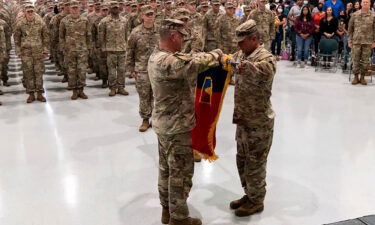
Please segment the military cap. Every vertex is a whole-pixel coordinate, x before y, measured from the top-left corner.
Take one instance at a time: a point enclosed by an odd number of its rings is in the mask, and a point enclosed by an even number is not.
[[[179,8],[181,9],[176,9],[172,16],[172,18],[179,20],[188,19],[190,19],[190,14],[189,10],[188,10],[184,8]]]
[[[251,11],[251,8],[248,6],[244,6],[243,10],[246,12],[249,11]]]
[[[261,2],[268,2],[268,0],[258,0]]]
[[[101,4],[101,10],[105,10],[103,9],[109,10],[109,3],[107,2],[105,2]]]
[[[25,4],[24,6],[24,10],[27,11],[35,11],[35,8],[33,4]]]
[[[188,34],[184,28],[184,22],[180,20],[174,19],[164,19],[161,24],[160,30],[161,29],[175,30],[181,33],[182,35],[187,36],[188,36]]]
[[[138,5],[137,2],[134,1],[129,4],[132,6],[137,6]]]
[[[94,6],[94,2],[93,1],[89,1],[88,4],[88,6]]]
[[[185,6],[185,4],[184,0],[177,0],[176,3],[176,5],[179,5],[184,4]]]
[[[203,2],[199,5],[202,7],[208,7],[208,5],[209,7],[208,2]]]
[[[129,1],[125,1],[124,4],[126,6],[130,6],[131,4],[131,2]]]
[[[152,12],[153,14],[155,12],[153,8],[149,5],[145,5],[141,7],[141,13],[144,14],[144,15]]]
[[[70,3],[70,7],[79,7],[80,5],[78,1],[71,1]]]
[[[96,6],[101,6],[101,2],[99,1],[95,1],[94,4]],[[117,1],[116,0],[116,2],[117,2]]]
[[[251,19],[247,21],[240,25],[236,28],[236,35],[235,39],[238,43],[239,42],[243,41],[246,37],[255,33],[256,32],[257,32],[256,22],[253,20]]]
[[[126,2],[123,0],[117,0],[119,4],[124,4]]]
[[[220,5],[220,1],[218,0],[212,0],[211,3],[213,5]]]
[[[188,0],[188,4],[197,4],[197,1],[195,0]]]
[[[225,8],[234,8],[234,6],[232,2],[229,2],[225,3]]]
[[[137,0],[137,4],[140,5],[145,5],[146,3],[146,1],[144,0]]]
[[[110,1],[109,3],[109,7],[112,8],[119,7],[119,5],[117,1]]]

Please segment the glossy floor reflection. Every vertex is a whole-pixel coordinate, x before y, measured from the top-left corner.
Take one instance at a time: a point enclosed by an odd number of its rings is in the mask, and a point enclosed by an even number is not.
[[[49,65],[45,81],[47,103],[26,104],[26,96],[20,83],[18,59],[13,58],[12,84],[17,84],[8,88],[2,87],[5,95],[0,97],[4,105],[0,107],[1,144],[0,157],[0,225],[159,225],[161,210],[158,202],[157,185],[157,141],[154,132],[138,133],[137,129],[141,122],[138,113],[138,97],[132,80],[128,80],[129,97],[108,97],[108,91],[100,88],[100,82],[92,81],[93,75],[88,76],[87,100],[70,101],[71,92],[65,90],[66,84],[59,83],[62,78],[56,76]],[[370,83],[367,87],[349,85],[346,74],[314,73],[312,68],[298,69],[291,67],[289,62],[280,62],[274,84],[273,103],[277,114],[274,140],[269,159],[268,172],[268,192],[264,213],[238,220],[228,208],[228,202],[243,195],[240,185],[235,164],[235,126],[231,124],[233,108],[233,86],[228,89],[217,133],[218,141],[217,151],[221,158],[217,162],[196,164],[193,189],[189,201],[192,216],[199,216],[206,225],[317,225],[375,213],[375,116],[375,85]]]

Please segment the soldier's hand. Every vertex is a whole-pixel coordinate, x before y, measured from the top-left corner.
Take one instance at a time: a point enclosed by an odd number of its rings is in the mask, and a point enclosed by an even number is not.
[[[349,49],[350,48],[352,48],[352,43],[350,41],[348,44]]]

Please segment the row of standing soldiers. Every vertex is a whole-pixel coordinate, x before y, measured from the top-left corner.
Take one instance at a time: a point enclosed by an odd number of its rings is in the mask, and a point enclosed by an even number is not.
[[[13,30],[16,47],[16,54],[22,58],[23,82],[29,96],[26,101],[31,104],[35,99],[34,93],[37,99],[45,103],[42,75],[44,71],[43,59],[50,58],[55,64],[59,75],[64,76],[61,82],[68,82],[68,89],[73,91],[71,99],[75,100],[78,98],[87,99],[84,89],[86,82],[86,72],[97,74],[95,80],[101,80],[103,89],[109,87],[109,97],[117,94],[129,95],[125,88],[125,77],[135,77],[137,91],[140,98],[140,115],[143,120],[139,131],[146,131],[150,125],[149,120],[152,110],[152,92],[147,73],[147,64],[149,56],[158,43],[158,31],[161,21],[168,18],[178,19],[185,22],[185,29],[189,34],[184,40],[182,53],[206,51],[207,52],[219,48],[225,53],[230,54],[236,52],[238,48],[235,39],[235,27],[249,19],[256,20],[262,41],[268,49],[275,31],[274,26],[274,18],[271,12],[263,7],[251,10],[249,6],[244,8],[244,15],[242,19],[235,15],[236,6],[231,2],[223,4],[217,0],[213,0],[209,3],[201,2],[197,8],[197,1],[193,0],[188,2],[167,0],[161,3],[155,0],[132,2],[125,2],[121,1],[88,2],[68,1],[56,3],[45,1],[38,1],[35,6],[27,1],[21,2],[17,15],[10,24],[6,35],[7,43],[5,57],[9,62],[10,36]],[[2,74],[4,85],[7,79],[6,68]],[[8,64],[5,59],[3,65]]]

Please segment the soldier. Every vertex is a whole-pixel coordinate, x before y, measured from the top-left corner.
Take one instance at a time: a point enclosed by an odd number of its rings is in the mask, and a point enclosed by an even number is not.
[[[267,0],[258,0],[258,8],[250,12],[249,17],[248,19],[252,19],[256,22],[258,31],[260,34],[260,39],[262,44],[264,45],[265,49],[270,50],[271,43],[275,36],[275,17],[273,13],[269,10],[265,8],[265,6],[267,2]]]
[[[203,16],[199,13],[196,10],[196,1],[194,0],[189,0],[189,1],[186,7],[190,14],[189,22],[188,23],[188,27],[190,28],[201,35],[202,37],[203,35]]]
[[[235,40],[235,30],[238,25],[239,25],[240,21],[238,17],[233,13],[235,13],[235,9],[233,3],[229,2],[228,1],[225,5],[225,9],[226,13],[219,17],[216,22],[215,29],[215,34],[218,45],[219,43],[219,48],[226,54],[232,54],[237,51],[237,43]]]
[[[49,32],[49,36],[51,37],[51,33],[52,27],[50,23],[53,16],[55,16],[54,10],[54,6],[53,4],[49,4],[48,7],[48,11],[43,18],[43,20],[45,23]],[[55,62],[54,56],[52,48],[53,48],[52,44],[50,44],[50,56],[51,62]],[[52,43],[51,41],[50,43]]]
[[[246,6],[242,9],[244,10],[244,14],[242,18],[241,19],[240,24],[241,24],[247,21],[248,18],[251,11],[251,8],[248,6]]]
[[[204,17],[208,11],[209,10],[209,6],[207,2],[203,2],[199,5],[201,6],[198,6],[197,11],[198,12]]]
[[[216,39],[214,34],[215,30],[216,21],[218,17],[222,15],[222,13],[220,10],[220,2],[217,0],[213,0],[211,1],[212,5],[212,9],[208,11],[204,17],[203,22],[203,32],[205,43],[205,48],[204,48],[206,52],[211,51],[218,48],[219,47]]]
[[[270,99],[272,92],[272,86],[273,80],[276,70],[276,62],[272,54],[261,45],[261,36],[254,20],[249,20],[236,28],[236,39],[241,50],[237,56],[240,62],[238,69],[235,73],[235,87],[233,123],[237,125],[236,137],[237,145],[237,166],[240,178],[245,194],[241,199],[230,202],[230,208],[235,210],[235,215],[240,217],[247,216],[263,211],[264,205],[263,205],[266,192],[266,166],[268,154],[272,143],[274,120],[275,115],[273,111]]]
[[[137,10],[131,13],[127,18],[127,24],[128,34],[130,34],[132,30],[136,27],[141,24],[141,20],[140,15],[139,17],[141,7],[146,4],[145,3],[144,0],[138,0],[137,3]]]
[[[106,17],[100,22],[99,27],[99,38],[101,45],[102,51],[106,52],[107,58],[109,89],[110,88],[109,96],[116,96],[116,88],[118,94],[125,95],[129,94],[125,89],[125,56],[127,36],[127,24],[124,18],[119,16],[118,2],[114,1],[110,1],[110,15]]]
[[[84,92],[84,87],[86,86],[86,82],[87,60],[88,52],[91,47],[91,28],[88,19],[85,17],[80,16],[80,5],[78,1],[72,1],[70,7],[71,5],[71,13],[61,21],[59,32],[59,43],[64,51],[68,68],[68,81],[69,89],[73,90],[73,93],[71,97],[72,100],[77,100],[79,96],[81,99],[86,99],[88,98]]]
[[[31,103],[36,100],[34,93],[37,92],[37,100],[43,102],[47,102],[42,93],[44,93],[43,84],[44,65],[43,60],[48,56],[49,48],[49,42],[48,31],[45,24],[42,19],[38,18],[35,14],[35,9],[33,5],[29,4],[25,6],[25,16],[19,20],[16,26],[14,34],[14,39],[16,47],[16,54],[21,58],[23,74],[25,80],[26,90],[29,96],[26,103]]]
[[[184,0],[177,0],[176,3],[176,9],[186,8],[186,5]]]
[[[9,55],[11,48],[11,29],[7,22],[1,19],[0,20],[0,27],[2,31],[0,32],[4,32],[4,43],[0,43],[5,45],[5,48],[6,54],[2,55],[2,59],[3,58],[0,62],[0,72],[1,76],[0,77],[3,82],[3,85],[8,87],[11,84],[8,84],[8,79],[9,79],[8,75],[8,71]]]
[[[106,17],[108,15],[109,5],[105,3],[101,5],[101,15],[95,20],[93,25],[92,26],[92,33],[93,47],[92,45],[94,55],[96,55],[96,59],[98,60],[97,65],[98,63],[98,71],[97,75],[102,81],[102,88],[108,88],[108,70],[105,52],[102,51],[99,36],[99,25],[102,19]]]
[[[369,64],[369,59],[371,55],[372,48],[375,48],[375,13],[370,10],[370,0],[362,0],[361,4],[362,8],[358,11],[353,14],[349,22],[348,37],[349,47],[352,48],[353,67],[354,79],[351,84],[355,85],[359,83],[359,82],[363,85],[367,85],[365,78],[365,74],[367,73]],[[359,74],[361,75],[359,80]]]
[[[136,88],[139,95],[139,112],[143,121],[139,129],[140,132],[145,132],[150,126],[149,119],[151,118],[152,108],[152,92],[151,85],[147,71],[147,65],[149,57],[156,46],[158,41],[158,36],[157,31],[154,25],[155,17],[154,9],[150,6],[142,6],[142,14],[141,16],[143,23],[135,28],[131,33],[127,42],[126,59],[126,68],[132,73],[132,77],[136,77]]]
[[[2,64],[7,56],[7,52],[6,37],[4,29],[4,26],[0,24],[0,79],[2,76]],[[0,95],[3,95],[3,93],[0,89]],[[2,105],[2,103],[0,100],[0,105]]]
[[[95,49],[93,49],[89,51],[88,60],[88,71],[87,71],[89,74],[94,73],[97,75],[94,78],[94,80],[98,80],[100,79],[98,73],[99,75],[99,69],[98,60],[99,62],[98,56],[92,51]],[[94,11],[86,16],[89,22],[90,26],[94,26],[93,25],[97,19],[101,18],[101,3],[99,2],[95,2],[94,5]]]
[[[164,3],[163,17],[163,21],[165,19],[171,18],[172,14],[172,5],[173,1],[171,0],[166,0]]]
[[[87,17],[90,13],[94,12],[94,3],[93,1],[89,1],[88,3],[88,7],[86,12],[82,13],[83,18],[84,17]]]
[[[159,32],[160,36],[159,47],[156,48],[150,57],[148,64],[148,71],[154,95],[154,109],[152,115],[152,122],[153,128],[158,137],[159,149],[159,195],[161,204],[163,209],[161,221],[163,224],[176,225],[202,225],[201,219],[190,218],[187,201],[192,184],[192,179],[194,171],[194,163],[191,136],[190,131],[195,127],[194,102],[194,92],[192,92],[198,73],[202,72],[211,67],[218,66],[221,58],[221,51],[219,50],[208,53],[184,54],[180,53],[182,46],[183,36],[187,34],[183,28],[183,22],[175,19],[168,19],[163,21]]]

